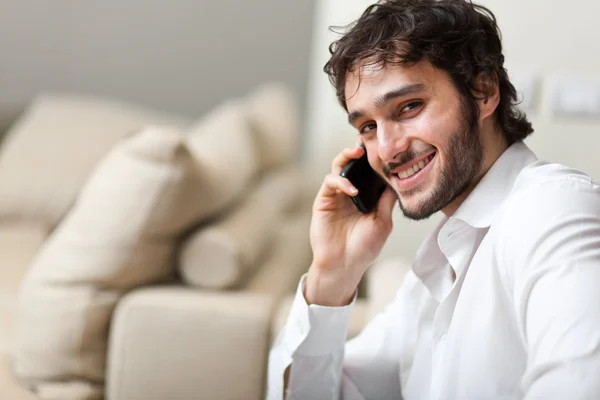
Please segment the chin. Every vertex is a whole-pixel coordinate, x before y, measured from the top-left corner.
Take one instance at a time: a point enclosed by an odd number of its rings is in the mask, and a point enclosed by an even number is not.
[[[398,195],[399,205],[402,212],[406,218],[413,220],[423,220],[428,218],[437,212],[437,209],[432,209],[429,201],[431,193],[428,191],[419,191],[412,193],[404,193]]]
[[[427,201],[427,200],[431,195],[432,190],[428,187],[424,187],[424,185],[420,185],[410,189],[402,191],[396,190],[396,196],[403,206],[410,207],[410,208],[417,207],[421,204]]]

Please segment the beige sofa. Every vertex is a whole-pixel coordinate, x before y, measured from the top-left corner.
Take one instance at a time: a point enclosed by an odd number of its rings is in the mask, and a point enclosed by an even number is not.
[[[268,347],[284,322],[297,282],[310,263],[308,227],[314,188],[305,186],[304,170],[296,158],[298,151],[298,124],[293,96],[282,85],[270,84],[217,107],[211,113],[193,120],[107,99],[57,94],[39,96],[8,133],[0,151],[0,286],[3,301],[0,310],[0,399],[122,400],[151,399],[259,399],[263,397]],[[391,297],[405,270],[393,262],[374,267],[367,282],[368,300],[360,299],[348,335],[353,336]]]

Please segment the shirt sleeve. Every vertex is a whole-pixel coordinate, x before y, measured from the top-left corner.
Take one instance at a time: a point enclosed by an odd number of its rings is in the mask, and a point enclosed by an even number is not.
[[[305,275],[300,282],[287,322],[275,341],[269,356],[267,400],[282,400],[284,396],[284,372],[291,364],[285,400],[305,399],[346,400],[385,399],[393,392],[396,398],[400,398],[398,367],[396,362],[390,362],[390,353],[385,351],[386,317],[382,314],[375,317],[355,339],[346,342],[347,329],[351,313],[356,300],[356,294],[349,306],[339,307],[327,307],[306,303],[303,293]]]
[[[600,191],[597,185],[587,181],[576,179],[569,182],[549,183],[524,192],[519,198],[509,223],[505,225],[507,241],[503,254],[511,267],[514,302],[518,321],[528,356],[527,366],[522,380],[524,399],[600,399],[600,299]]]

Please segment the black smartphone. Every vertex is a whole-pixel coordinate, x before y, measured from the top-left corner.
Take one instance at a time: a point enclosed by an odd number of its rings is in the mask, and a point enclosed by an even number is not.
[[[340,175],[349,180],[357,189],[359,193],[355,196],[350,196],[352,200],[360,212],[365,213],[369,213],[375,209],[383,192],[387,186],[387,182],[378,174],[373,170],[368,161],[366,149],[363,144],[361,147],[366,150],[360,158],[351,160],[344,168]]]

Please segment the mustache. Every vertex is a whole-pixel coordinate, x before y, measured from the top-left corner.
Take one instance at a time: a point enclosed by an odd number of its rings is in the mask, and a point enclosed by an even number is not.
[[[392,171],[400,166],[409,162],[430,152],[433,149],[427,149],[427,150],[416,152],[413,150],[408,150],[402,153],[397,156],[398,160],[397,162],[387,163],[384,165],[383,170],[385,176],[388,177],[390,176]]]

